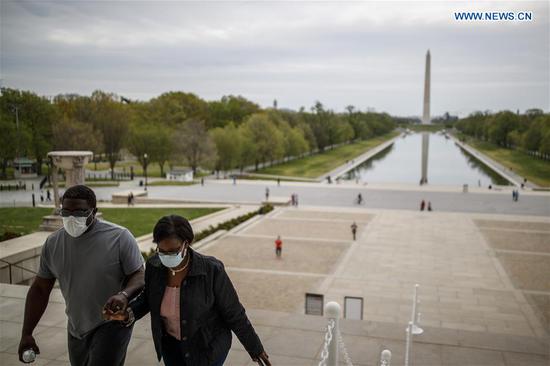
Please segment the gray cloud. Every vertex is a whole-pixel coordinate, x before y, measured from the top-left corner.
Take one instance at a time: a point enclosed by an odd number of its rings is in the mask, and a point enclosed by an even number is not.
[[[419,115],[421,110],[425,50],[430,48],[432,53],[432,112],[438,114],[449,111],[463,115],[475,110],[525,109],[530,107],[549,108],[549,28],[547,2],[360,2],[285,2],[267,1],[245,2],[137,2],[108,1],[39,2],[2,0],[1,5],[1,58],[2,85],[33,90],[46,95],[68,92],[87,94],[98,88],[134,98],[147,99],[169,90],[193,91],[205,99],[218,98],[225,94],[240,94],[267,107],[276,98],[282,107],[299,108],[320,100],[329,107],[340,110],[350,103],[361,109],[371,107],[401,115]],[[481,22],[459,23],[452,19],[453,11],[491,11],[532,10],[536,19],[532,22]]]

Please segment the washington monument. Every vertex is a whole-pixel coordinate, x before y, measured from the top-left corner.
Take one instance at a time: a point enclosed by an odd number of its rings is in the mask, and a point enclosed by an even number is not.
[[[423,108],[422,124],[430,124],[430,86],[431,80],[430,81],[431,68],[431,57],[429,49],[426,54],[425,71],[424,95]],[[420,184],[422,185],[428,183],[428,161],[429,139],[429,132],[423,132],[422,139],[422,156],[421,177]]]
[[[430,81],[431,73],[431,57],[429,49],[426,54],[425,69],[424,95],[422,124],[430,124],[430,87],[431,79]]]

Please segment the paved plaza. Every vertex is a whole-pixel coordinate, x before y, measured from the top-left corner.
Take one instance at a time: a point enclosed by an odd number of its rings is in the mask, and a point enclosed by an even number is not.
[[[243,302],[275,365],[317,365],[320,356],[326,322],[322,317],[304,315],[305,293],[323,293],[325,302],[336,301],[343,305],[345,296],[363,297],[363,321],[341,320],[342,335],[351,358],[358,365],[376,366],[382,349],[389,348],[393,353],[393,365],[403,364],[406,323],[410,320],[414,284],[420,284],[420,323],[425,333],[415,337],[413,348],[413,365],[457,365],[549,366],[548,349],[550,283],[549,256],[550,221],[549,217],[377,209],[365,207],[311,207],[280,207],[263,217],[241,226],[200,248],[204,254],[216,256],[224,262]],[[16,365],[16,347],[20,334],[26,286],[0,285],[0,365]],[[37,338],[42,350],[38,365],[68,365],[64,305],[59,292],[55,290],[44,318],[37,329]],[[128,354],[128,365],[156,365],[148,318],[137,324]],[[235,338],[227,365],[252,365],[251,360]],[[282,258],[275,257],[274,240],[280,234],[284,242]],[[350,227],[354,220],[359,227],[357,240],[353,242]]]
[[[300,205],[311,205],[355,208],[357,195],[361,193],[364,199],[363,208],[418,210],[421,200],[431,201],[435,211],[545,216],[550,218],[550,192],[520,191],[519,202],[512,202],[512,187],[496,187],[492,191],[482,187],[469,187],[469,193],[462,193],[462,186],[417,186],[406,184],[356,184],[352,182],[337,184],[304,183],[283,181],[279,187],[275,181],[238,180],[235,186],[231,180],[207,179],[204,186],[197,184],[189,186],[148,186],[148,198],[155,199],[195,203],[219,203],[258,204],[265,199],[265,189],[269,188],[271,197],[289,197],[294,193],[298,194]],[[31,192],[5,192],[0,192],[0,206],[31,205]],[[94,188],[99,202],[110,201],[113,193],[131,189],[144,189],[138,187],[138,181],[121,183],[120,187],[108,188]]]

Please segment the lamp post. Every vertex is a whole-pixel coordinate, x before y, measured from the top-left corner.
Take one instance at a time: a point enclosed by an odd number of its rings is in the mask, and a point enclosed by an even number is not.
[[[144,153],[143,157],[144,159],[144,169],[145,183],[144,190],[147,191],[147,169],[148,161],[147,163],[148,155],[147,153]]]

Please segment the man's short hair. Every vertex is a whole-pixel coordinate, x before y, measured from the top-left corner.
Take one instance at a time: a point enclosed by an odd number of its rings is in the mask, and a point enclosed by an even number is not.
[[[79,199],[86,200],[90,208],[96,208],[96,197],[94,192],[88,187],[84,185],[76,185],[67,189],[63,195],[62,200],[67,199]]]

